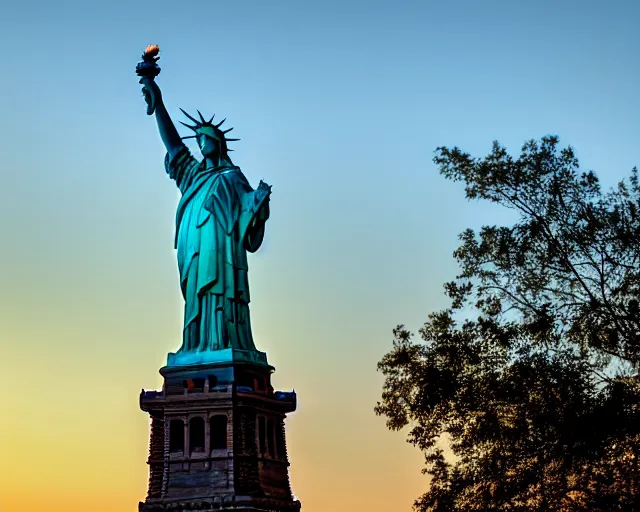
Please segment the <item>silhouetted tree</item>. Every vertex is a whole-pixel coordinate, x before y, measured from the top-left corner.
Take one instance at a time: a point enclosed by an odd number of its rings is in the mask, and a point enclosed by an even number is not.
[[[444,177],[465,183],[466,198],[486,200],[516,212],[519,218],[513,226],[485,226],[477,233],[468,229],[460,235],[461,246],[453,253],[461,268],[456,280],[444,285],[452,306],[429,316],[417,342],[402,325],[394,330],[394,349],[382,358],[377,368],[386,376],[381,400],[375,410],[393,431],[410,426],[409,441],[425,453],[425,472],[431,476],[430,490],[414,503],[418,511],[640,510],[640,475],[637,458],[640,454],[640,382],[636,374],[640,363],[640,313],[638,303],[640,284],[640,187],[636,168],[616,189],[603,193],[594,172],[581,172],[572,148],[559,149],[557,137],[548,137],[525,144],[519,158],[513,158],[496,142],[487,158],[476,159],[456,148],[438,147],[434,160]],[[446,458],[443,443],[453,452]]]

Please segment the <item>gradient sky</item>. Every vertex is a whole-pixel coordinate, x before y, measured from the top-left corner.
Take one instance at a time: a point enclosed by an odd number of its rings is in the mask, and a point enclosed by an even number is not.
[[[422,455],[372,413],[383,383],[375,364],[391,347],[391,329],[400,322],[417,331],[429,313],[446,305],[441,284],[456,274],[451,254],[462,229],[504,220],[499,211],[465,201],[462,186],[443,180],[431,160],[437,145],[457,145],[477,156],[485,156],[495,138],[516,154],[525,140],[553,133],[575,148],[583,166],[594,170],[610,186],[640,162],[639,37],[640,5],[636,2],[534,1],[217,1],[5,1],[0,4],[0,508],[1,512],[119,512],[136,510],[147,485],[148,416],[137,408],[140,389],[160,388],[158,369],[180,344],[182,306],[173,242],[174,216],[179,194],[163,169],[164,150],[153,119],[147,115],[134,70],[146,43],[160,44],[162,72],[158,80],[171,116],[182,121],[178,107],[226,119],[235,129],[234,159],[255,187],[261,178],[274,186],[264,247],[249,259],[254,338],[276,369],[274,386],[298,391],[299,408],[287,421],[292,487],[307,512],[407,512],[429,483],[421,473]]]

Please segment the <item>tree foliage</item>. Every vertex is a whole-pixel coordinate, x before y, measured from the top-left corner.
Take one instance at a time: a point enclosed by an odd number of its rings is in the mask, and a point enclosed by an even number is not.
[[[417,341],[402,325],[395,329],[393,349],[377,365],[385,377],[384,389],[375,413],[386,416],[389,429],[410,428],[408,440],[425,453],[425,472],[432,476],[429,491],[414,503],[418,511],[640,510],[640,474],[637,463],[640,435],[640,382],[636,376],[640,361],[640,314],[638,303],[640,280],[640,186],[636,169],[614,189],[603,193],[595,173],[581,171],[572,148],[560,148],[556,136],[526,143],[516,159],[496,142],[487,158],[476,159],[456,148],[438,147],[434,160],[444,177],[464,183],[467,198],[488,201],[517,212],[518,222],[509,226],[484,226],[478,233],[468,229],[460,235],[461,244],[454,254],[461,270],[456,280],[444,285],[451,302],[449,309],[429,315]],[[441,443],[445,435],[452,454],[445,457]]]

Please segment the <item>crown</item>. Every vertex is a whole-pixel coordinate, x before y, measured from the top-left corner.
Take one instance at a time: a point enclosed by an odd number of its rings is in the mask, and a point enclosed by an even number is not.
[[[194,126],[181,122],[179,122],[196,133],[193,135],[181,137],[183,139],[196,138],[200,135],[205,135],[220,141],[225,152],[230,151],[234,151],[227,148],[227,142],[236,141],[241,139],[229,138],[224,135],[234,129],[230,128],[226,130],[219,130],[220,126],[225,122],[226,118],[221,121],[217,124],[212,124],[215,114],[207,122],[199,111],[197,111],[200,118],[199,121],[180,108],[183,114],[196,124]]]

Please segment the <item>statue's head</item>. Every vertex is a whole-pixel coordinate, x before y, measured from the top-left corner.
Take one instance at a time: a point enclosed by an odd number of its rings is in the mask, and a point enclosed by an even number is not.
[[[184,137],[182,139],[192,138],[196,138],[201,151],[205,158],[211,158],[215,160],[222,158],[231,163],[228,153],[233,150],[228,149],[226,142],[240,140],[238,139],[227,139],[224,135],[234,129],[220,130],[219,127],[224,123],[224,119],[219,123],[214,125],[212,122],[215,115],[208,122],[203,118],[202,114],[198,111],[200,122],[181,109],[188,118],[196,124],[193,126],[180,122],[195,132],[195,135]]]

